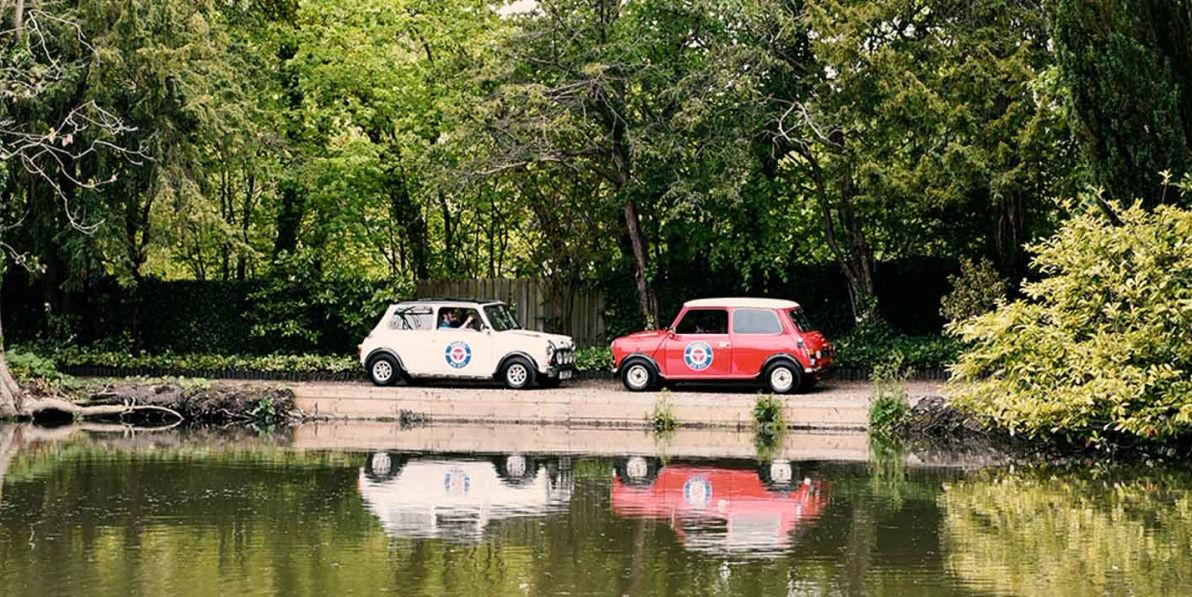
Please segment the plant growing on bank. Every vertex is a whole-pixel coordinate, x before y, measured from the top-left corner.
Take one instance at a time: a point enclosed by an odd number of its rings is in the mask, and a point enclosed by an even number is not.
[[[656,400],[651,416],[652,429],[656,434],[665,435],[671,434],[677,427],[677,420],[673,411],[673,404],[671,400],[669,391],[664,389]]]
[[[782,399],[773,394],[759,394],[752,409],[754,434],[753,438],[759,461],[771,461],[780,450],[786,431],[786,424],[783,414],[783,404]]]
[[[759,394],[752,409],[752,415],[755,428],[773,433],[777,433],[785,429],[786,425],[783,415],[784,406],[781,398],[773,394]]]
[[[1096,443],[1111,435],[1162,441],[1192,432],[1192,240],[1192,212],[1163,205],[1150,214],[1137,205],[1124,209],[1110,203],[1117,216],[1109,219],[1091,210],[1070,220],[1055,237],[1034,246],[1034,267],[1045,277],[1022,287],[1026,298],[948,328],[967,344],[967,349],[952,368],[951,399],[956,405],[1010,431],[1036,436],[1064,436]]]
[[[872,435],[887,435],[906,418],[909,412],[908,396],[905,382],[910,372],[904,365],[901,356],[897,354],[874,368],[872,379],[874,391],[869,410],[869,430]]]

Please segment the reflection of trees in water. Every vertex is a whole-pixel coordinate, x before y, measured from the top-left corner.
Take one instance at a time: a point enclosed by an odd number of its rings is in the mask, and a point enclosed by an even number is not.
[[[1031,595],[1051,593],[1078,594],[1189,594],[1192,580],[1192,477],[1186,474],[1119,481],[1075,479],[1071,477],[1022,476],[1000,473],[983,475],[950,484],[939,498],[944,514],[943,542],[948,556],[948,566],[957,576],[995,591]]]

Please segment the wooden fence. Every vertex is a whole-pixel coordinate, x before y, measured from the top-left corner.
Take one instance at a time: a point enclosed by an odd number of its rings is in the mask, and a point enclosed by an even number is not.
[[[580,347],[604,344],[604,300],[602,290],[574,289],[552,284],[549,280],[526,278],[511,279],[499,278],[455,280],[423,280],[418,283],[416,297],[423,298],[492,299],[508,302],[515,310],[519,321],[528,329],[571,335]]]

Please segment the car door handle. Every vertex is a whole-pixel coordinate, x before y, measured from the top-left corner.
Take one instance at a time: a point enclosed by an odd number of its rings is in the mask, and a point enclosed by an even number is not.
[[[730,343],[726,341],[721,341],[718,343],[718,347],[722,348],[726,348],[730,347]]]

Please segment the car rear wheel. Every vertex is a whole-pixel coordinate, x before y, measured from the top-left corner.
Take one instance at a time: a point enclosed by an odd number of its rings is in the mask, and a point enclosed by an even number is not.
[[[382,386],[392,385],[401,375],[401,370],[397,360],[391,355],[385,354],[381,354],[374,357],[369,361],[368,368],[368,374],[370,379],[375,385]]]
[[[535,371],[532,365],[524,358],[516,357],[507,362],[502,371],[501,376],[505,386],[510,389],[523,389],[532,386],[535,380]]]
[[[623,384],[627,390],[637,392],[650,390],[657,385],[658,379],[658,375],[651,365],[643,361],[638,360],[631,363],[623,369],[621,376]]]
[[[768,366],[763,375],[763,379],[768,389],[775,394],[786,394],[797,390],[800,386],[802,382],[801,378],[802,376],[796,367],[788,361],[779,361]]]

